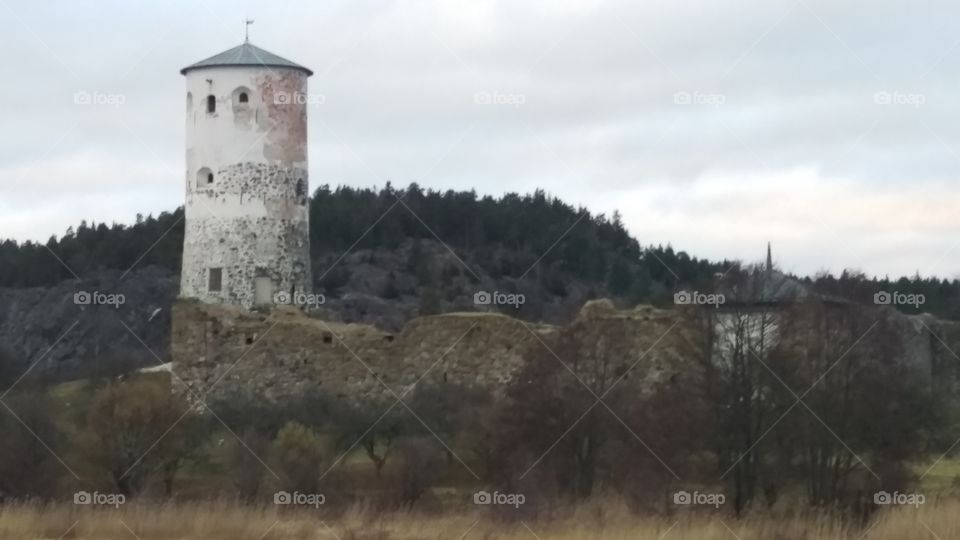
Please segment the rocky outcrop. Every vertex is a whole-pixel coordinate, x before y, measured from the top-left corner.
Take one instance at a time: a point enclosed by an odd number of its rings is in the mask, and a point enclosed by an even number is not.
[[[159,363],[167,357],[171,305],[177,293],[178,280],[168,272],[154,267],[148,267],[125,274],[119,271],[106,271],[87,279],[65,281],[51,288],[0,289],[0,344],[9,350],[17,364],[12,370],[21,373],[29,368],[31,374],[56,379],[66,379],[127,370]]]

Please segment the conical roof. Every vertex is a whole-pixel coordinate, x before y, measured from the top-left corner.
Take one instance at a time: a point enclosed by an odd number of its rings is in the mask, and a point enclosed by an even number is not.
[[[296,69],[304,72],[309,76],[314,73],[309,69],[249,43],[246,42],[238,46],[190,65],[182,69],[179,73],[184,74],[192,70],[212,67],[233,66],[241,66],[275,68],[285,68]]]

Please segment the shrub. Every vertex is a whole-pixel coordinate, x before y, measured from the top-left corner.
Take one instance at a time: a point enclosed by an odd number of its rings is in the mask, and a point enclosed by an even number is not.
[[[139,378],[123,382],[110,384],[95,395],[88,414],[87,427],[81,441],[82,450],[91,462],[105,471],[118,491],[126,495],[134,495],[142,492],[150,480],[157,477],[162,480],[166,492],[170,493],[174,475],[179,465],[199,443],[198,420],[182,397],[172,393],[169,384],[152,378]]]
[[[316,493],[319,489],[321,474],[325,472],[330,456],[327,447],[315,432],[302,424],[295,422],[289,422],[281,428],[271,446],[270,457],[272,470],[279,478],[283,488],[308,493]]]
[[[40,393],[30,392],[12,395],[4,400],[5,407],[0,408],[0,448],[0,496],[16,498],[47,497],[54,495],[57,479],[63,469],[53,452],[60,452],[63,439],[62,434],[54,422],[49,401]]]

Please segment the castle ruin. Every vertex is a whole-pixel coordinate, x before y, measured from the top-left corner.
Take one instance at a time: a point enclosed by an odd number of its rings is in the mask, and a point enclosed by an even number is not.
[[[337,398],[360,401],[403,395],[422,381],[484,387],[498,392],[515,378],[526,357],[548,348],[552,337],[565,329],[579,334],[582,350],[565,351],[583,358],[605,356],[634,381],[650,380],[679,369],[691,343],[703,342],[688,325],[681,325],[683,310],[660,310],[645,306],[617,311],[609,301],[591,301],[566,328],[527,322],[495,313],[453,313],[412,319],[396,334],[369,325],[336,323],[307,315],[298,299],[311,293],[308,197],[306,104],[309,69],[246,43],[182,69],[186,79],[186,172],[185,233],[180,298],[174,306],[171,351],[174,370],[193,395],[216,397],[244,391],[276,401],[318,390]],[[948,372],[955,381],[956,364],[946,355],[960,340],[957,324],[903,316],[908,359],[931,380]],[[772,309],[807,295],[799,284],[773,272],[769,247],[766,270],[751,298],[742,299],[737,309]],[[717,325],[711,345],[722,342],[722,324]],[[720,309],[713,318],[721,323],[726,313]]]
[[[262,313],[183,300],[174,305],[172,351],[177,372],[193,393],[217,398],[236,393],[250,393],[276,401],[314,391],[351,402],[372,401],[402,395],[418,384],[445,383],[485,388],[497,393],[515,378],[525,359],[539,350],[546,350],[560,327],[526,322],[496,313],[465,312],[422,317],[410,320],[398,334],[386,332],[370,325],[330,322],[314,318],[287,306]],[[592,350],[582,354],[603,354],[604,336],[628,336],[622,347],[631,352],[618,360],[624,370],[635,364],[636,373],[650,375],[673,364],[683,332],[670,332],[678,320],[678,312],[642,307],[624,311],[614,310],[607,300],[588,303],[571,326],[581,332]]]

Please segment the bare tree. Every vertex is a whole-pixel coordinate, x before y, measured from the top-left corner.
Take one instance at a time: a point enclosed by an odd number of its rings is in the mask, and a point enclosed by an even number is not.
[[[337,424],[340,434],[341,446],[351,447],[358,444],[373,465],[376,478],[380,479],[393,451],[395,442],[408,432],[409,418],[399,409],[401,405],[392,408],[379,401],[362,403],[341,412]]]
[[[772,269],[749,268],[732,270],[716,287],[725,295],[725,302],[719,306],[691,306],[685,309],[685,324],[689,329],[686,356],[695,363],[694,383],[691,387],[707,405],[713,419],[706,443],[716,455],[720,479],[729,486],[734,511],[739,514],[762,492],[770,504],[776,499],[780,483],[777,476],[765,473],[776,454],[767,451],[773,441],[767,438],[769,429],[783,413],[782,390],[768,368],[782,331],[781,308],[771,291],[770,281]]]
[[[899,488],[907,478],[905,463],[923,449],[923,430],[936,415],[931,414],[932,401],[917,372],[905,358],[904,337],[894,311],[850,302],[817,302],[798,303],[788,314],[791,331],[784,338],[774,369],[796,397],[797,411],[786,418],[779,428],[779,439],[795,450],[794,463],[797,477],[802,478],[807,497],[812,504],[821,506],[847,502],[882,487]]]
[[[168,494],[171,489],[173,476],[182,460],[186,458],[198,443],[197,419],[181,396],[172,393],[168,383],[149,378],[139,378],[119,383],[112,383],[97,393],[89,410],[86,430],[81,445],[87,456],[94,464],[105,470],[117,489],[127,496],[141,493],[151,478],[160,477]]]
[[[581,498],[589,497],[599,485],[616,483],[620,476],[612,458],[613,446],[635,438],[626,419],[635,414],[633,407],[643,394],[651,392],[651,382],[655,379],[653,369],[658,352],[643,356],[644,346],[649,346],[658,336],[638,335],[637,326],[632,317],[613,315],[591,320],[582,319],[563,329],[536,348],[507,392],[512,401],[503,413],[503,431],[507,444],[504,451],[516,453],[520,449],[534,460],[524,477],[536,469],[548,470],[559,492]],[[641,449],[642,455],[651,458],[649,449]],[[666,350],[667,344],[658,344]]]

